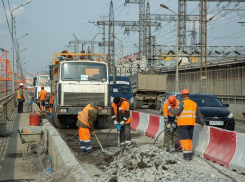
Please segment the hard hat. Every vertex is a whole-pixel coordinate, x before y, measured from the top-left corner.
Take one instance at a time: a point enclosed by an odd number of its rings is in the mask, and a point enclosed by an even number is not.
[[[181,97],[186,94],[188,94],[189,96],[190,93],[188,89],[183,89],[181,92]]]
[[[113,102],[117,105],[119,105],[121,101],[121,98],[119,97],[115,97],[113,100]]]
[[[172,106],[176,104],[176,97],[174,95],[170,95],[172,96],[169,96],[168,101],[168,105]]]
[[[44,88],[44,85],[41,85],[41,88]]]
[[[23,83],[20,83],[20,86],[23,86]]]
[[[98,106],[100,107],[104,107],[104,100],[103,102],[102,100],[98,102],[97,105]]]

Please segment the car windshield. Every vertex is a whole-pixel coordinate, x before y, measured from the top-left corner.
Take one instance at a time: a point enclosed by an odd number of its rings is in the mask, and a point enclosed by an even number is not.
[[[194,101],[198,106],[199,107],[223,107],[223,104],[215,97],[203,97],[199,96],[201,97],[190,97],[190,99]]]
[[[81,81],[102,81],[102,79],[107,80],[107,71],[106,66],[105,64],[95,63],[77,62],[67,62],[69,63],[64,63],[62,66],[61,74],[62,80]]]
[[[132,93],[130,85],[122,84],[112,84],[114,85],[110,85],[110,93],[118,93],[121,94],[119,93],[123,94],[128,93]]]
[[[46,86],[50,86],[50,77],[48,76],[40,76],[38,77],[37,78],[37,86],[41,86],[42,85]]]

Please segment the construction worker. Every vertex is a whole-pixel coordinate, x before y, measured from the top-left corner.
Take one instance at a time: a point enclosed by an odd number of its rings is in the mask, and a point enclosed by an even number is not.
[[[54,94],[51,94],[49,102],[49,113],[52,113],[52,111],[54,100]]]
[[[171,95],[164,103],[163,113],[165,122],[164,142],[164,144],[163,146],[167,148],[167,151],[171,152],[175,151],[175,145],[178,138],[178,134],[176,118],[175,115],[171,114],[168,110],[168,106],[170,106],[174,109],[176,109],[179,104],[179,102],[174,95]],[[172,132],[172,139],[171,137],[172,143],[170,147],[169,141],[170,143],[170,139],[171,133],[169,132]]]
[[[121,146],[125,144],[130,144],[131,142],[130,124],[131,119],[130,115],[129,104],[127,100],[125,98],[115,97],[112,104],[111,115],[115,125],[117,125],[119,121],[121,126],[122,124],[120,131],[120,144]]]
[[[42,112],[45,112],[46,110],[45,102],[46,102],[47,93],[44,89],[44,85],[41,85],[41,91],[39,93],[40,107]]]
[[[81,154],[87,152],[89,156],[93,157],[97,157],[98,155],[98,153],[94,152],[93,151],[91,144],[91,138],[89,130],[91,130],[92,133],[95,133],[94,128],[94,123],[96,120],[98,116],[98,111],[101,111],[104,107],[104,101],[100,101],[96,104],[97,103],[93,102],[89,104],[79,113],[77,118],[78,118],[77,124],[78,128],[80,143]]]
[[[196,120],[196,116],[203,127],[204,123],[204,122],[196,103],[191,100],[190,101],[189,94],[190,94],[188,89],[183,89],[181,92],[182,101],[178,106],[176,109],[171,108],[171,106],[167,107],[169,108],[169,112],[175,115],[177,115],[177,122],[179,137],[181,146],[183,153],[183,158],[186,160],[192,160],[193,155],[192,151],[193,147],[192,140],[194,127],[195,125]]]
[[[20,86],[18,90],[17,91],[18,106],[18,113],[23,113],[23,102],[25,102],[25,98],[24,94],[23,83],[20,83]]]

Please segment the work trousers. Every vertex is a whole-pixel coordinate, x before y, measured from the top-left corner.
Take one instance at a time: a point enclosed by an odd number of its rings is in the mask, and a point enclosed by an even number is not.
[[[91,144],[91,138],[90,133],[88,128],[86,128],[78,127],[79,136],[80,144],[80,150],[83,152],[87,152],[89,153],[93,151]]]
[[[164,147],[165,147],[169,146],[170,138],[170,128],[169,130],[165,124],[164,135]],[[178,135],[178,131],[177,127],[173,129],[173,139],[172,146],[175,147],[176,141],[177,143]],[[171,139],[172,141],[172,138]]]
[[[23,102],[21,101],[22,102],[18,102],[18,113],[23,113]]]
[[[183,153],[183,157],[186,158],[192,158],[192,152],[193,148],[192,139],[193,135],[194,127],[193,125],[188,125],[186,126],[179,126],[178,129],[179,137],[181,146]]]
[[[122,144],[126,143],[130,143],[131,141],[130,125],[130,124],[129,122],[128,124],[126,124],[122,126],[121,125],[120,134],[120,143]]]

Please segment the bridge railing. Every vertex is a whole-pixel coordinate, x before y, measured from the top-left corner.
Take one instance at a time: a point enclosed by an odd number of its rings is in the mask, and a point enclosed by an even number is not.
[[[6,123],[8,121],[12,111],[13,111],[13,110],[15,106],[16,98],[16,94],[18,93],[13,93],[0,99],[0,123]]]
[[[245,105],[245,95],[215,95],[224,103],[232,104],[241,105]]]

